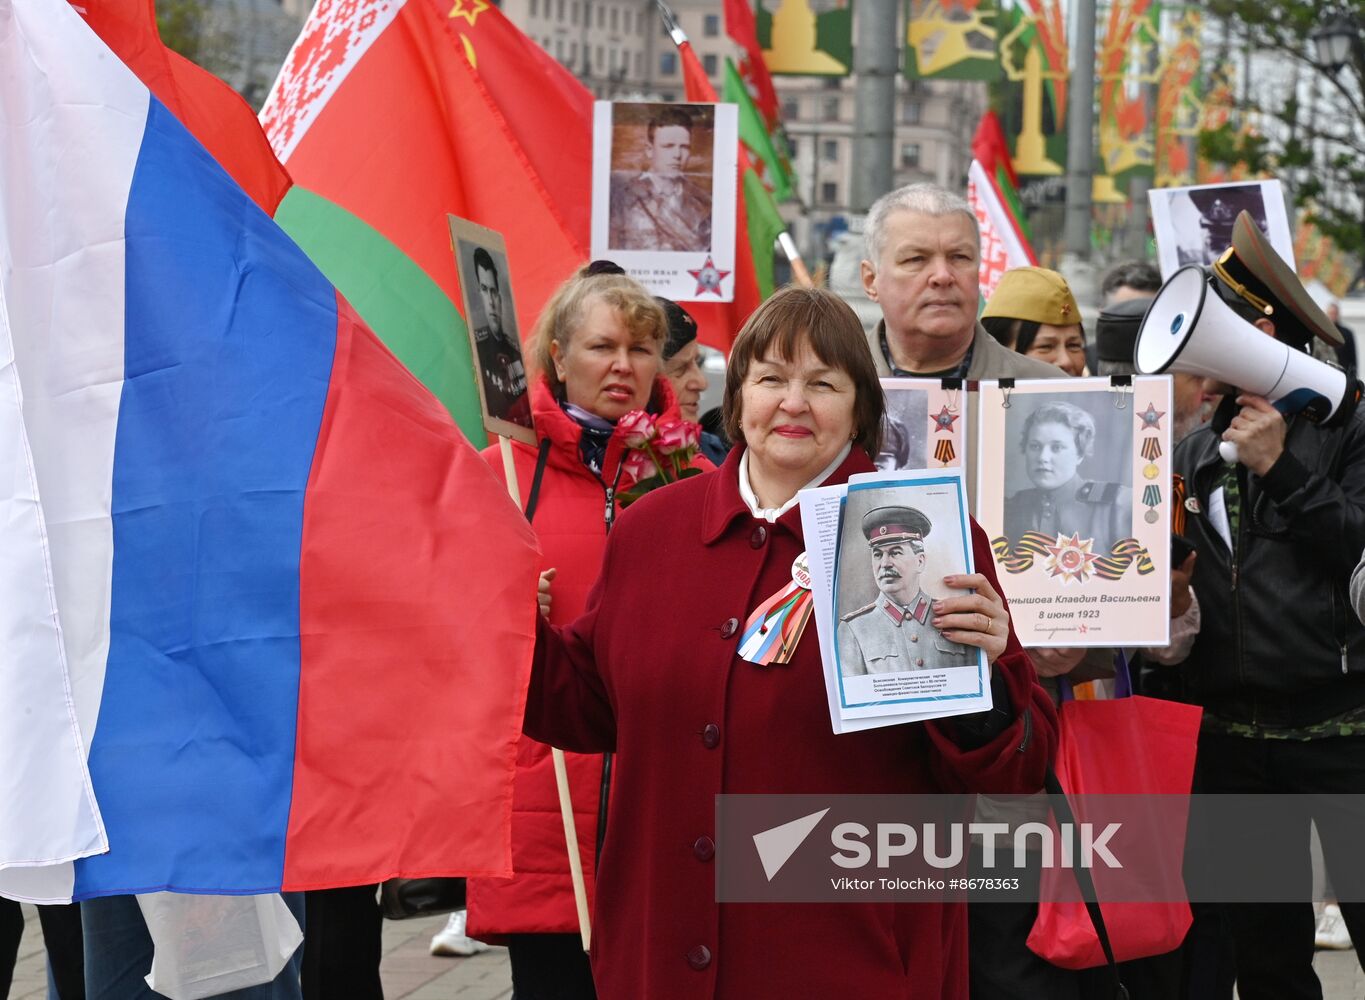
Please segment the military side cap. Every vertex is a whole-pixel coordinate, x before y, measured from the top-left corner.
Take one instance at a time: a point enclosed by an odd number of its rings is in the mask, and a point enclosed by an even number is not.
[[[1309,343],[1316,336],[1334,347],[1345,343],[1337,328],[1310,296],[1291,268],[1278,254],[1247,212],[1242,211],[1233,226],[1232,243],[1215,262],[1212,269],[1225,296],[1234,295],[1251,305],[1275,324],[1277,336],[1287,342]]]
[[[1148,296],[1123,300],[1105,309],[1099,314],[1096,324],[1096,343],[1099,360],[1132,363],[1137,336],[1144,315],[1154,297]]]
[[[668,360],[697,338],[697,323],[684,307],[667,298],[656,296],[655,299],[664,311],[668,326],[666,338],[662,353],[664,360]]]
[[[1012,269],[1004,273],[986,304],[981,318],[996,317],[1022,320],[1057,326],[1069,326],[1081,322],[1080,311],[1075,298],[1063,276],[1056,271],[1031,266]]]
[[[870,545],[910,542],[918,547],[922,539],[930,533],[931,523],[923,513],[914,508],[902,506],[885,506],[869,510],[862,518],[862,531]]]

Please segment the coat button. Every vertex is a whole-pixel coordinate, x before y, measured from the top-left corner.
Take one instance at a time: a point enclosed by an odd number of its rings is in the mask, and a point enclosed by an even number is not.
[[[688,951],[687,956],[688,963],[694,970],[701,971],[705,969],[710,965],[712,958],[710,950],[704,945],[697,945]]]
[[[721,637],[727,639],[735,635],[739,631],[740,621],[733,617],[726,620],[721,627],[720,631]]]
[[[709,749],[713,749],[719,745],[721,734],[720,727],[713,723],[706,725],[702,731],[701,738],[704,746]]]
[[[915,662],[917,666],[923,666],[924,662],[923,658],[917,658]]]
[[[761,548],[765,544],[768,534],[768,529],[763,525],[756,526],[751,534],[750,541],[751,547],[755,549]]]
[[[708,836],[702,836],[695,841],[693,847],[694,856],[700,861],[705,862],[709,861],[714,857],[715,849],[714,841]]]
[[[919,641],[919,637],[917,633],[912,633],[909,640],[913,643],[917,643]]]

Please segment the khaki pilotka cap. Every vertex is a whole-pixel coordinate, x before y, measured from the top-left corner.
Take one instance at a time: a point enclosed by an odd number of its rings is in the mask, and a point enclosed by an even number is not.
[[[1058,272],[1038,267],[1026,266],[1005,271],[981,313],[981,318],[997,317],[1022,320],[1055,326],[1069,326],[1081,323],[1080,311],[1076,300],[1064,278]]]
[[[1275,324],[1278,339],[1306,344],[1316,336],[1332,346],[1340,346],[1345,342],[1338,329],[1309,295],[1294,272],[1278,254],[1247,211],[1242,211],[1233,226],[1232,245],[1223,252],[1211,268],[1220,294],[1225,298],[1236,296],[1252,306]]]

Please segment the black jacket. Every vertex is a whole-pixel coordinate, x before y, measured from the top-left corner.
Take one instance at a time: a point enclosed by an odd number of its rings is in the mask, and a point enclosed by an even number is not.
[[[1343,427],[1325,428],[1291,417],[1283,455],[1262,479],[1239,466],[1242,479],[1238,550],[1235,558],[1210,519],[1210,496],[1220,484],[1226,467],[1216,450],[1223,430],[1238,408],[1228,398],[1210,423],[1183,440],[1175,450],[1174,469],[1186,482],[1185,536],[1199,548],[1193,583],[1201,608],[1201,630],[1184,670],[1192,699],[1222,718],[1271,726],[1301,726],[1324,720],[1365,703],[1365,628],[1351,610],[1347,595],[1350,576],[1365,545],[1365,413],[1357,412]]]

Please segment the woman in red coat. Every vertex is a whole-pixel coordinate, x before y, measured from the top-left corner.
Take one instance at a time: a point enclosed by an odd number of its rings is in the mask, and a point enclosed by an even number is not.
[[[992,666],[993,711],[977,716],[833,735],[815,629],[808,627],[788,665],[760,667],[737,656],[742,623],[755,606],[790,582],[792,563],[805,548],[796,497],[798,490],[873,470],[885,402],[858,320],[846,304],[825,291],[786,288],[755,311],[736,341],[726,379],[726,427],[737,446],[720,469],[650,494],[626,511],[612,532],[599,578],[580,617],[566,627],[540,621],[525,732],[577,751],[615,751],[615,778],[594,906],[593,969],[603,1000],[800,997],[964,999],[968,996],[965,907],[961,903],[721,904],[715,903],[715,796],[722,793],[1019,793],[1038,790],[1056,742],[1056,714],[1010,626],[984,533],[972,524],[976,575],[948,579],[949,586],[974,592],[937,603],[934,623],[948,639],[984,649]]]
[[[670,386],[658,373],[667,328],[664,310],[644,288],[613,266],[597,263],[581,270],[555,293],[540,316],[534,347],[540,374],[530,390],[539,448],[513,444],[519,491],[540,542],[544,564],[554,572],[553,623],[572,621],[580,612],[599,570],[617,495],[635,483],[623,464],[625,449],[616,422],[628,412],[645,409],[664,418],[680,416]],[[519,746],[512,833],[514,878],[468,880],[467,934],[475,938],[507,938],[515,990],[518,1000],[585,1000],[594,996],[590,969],[582,949],[566,851],[566,842],[549,747],[525,736]],[[595,752],[566,755],[583,869],[591,901],[605,759]],[[483,452],[496,474],[505,475],[499,447]]]

